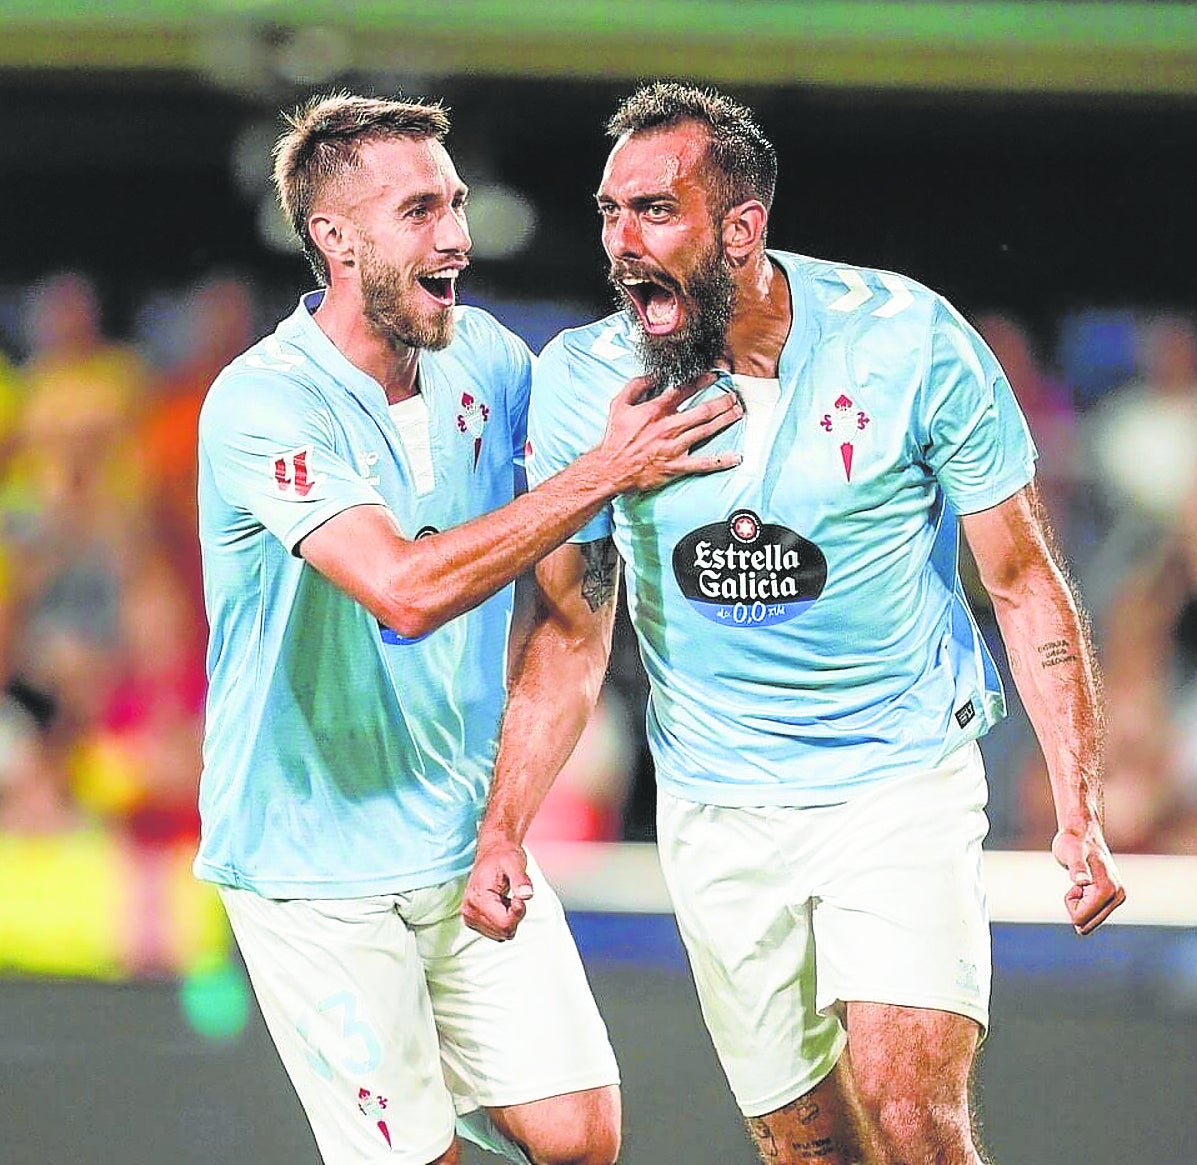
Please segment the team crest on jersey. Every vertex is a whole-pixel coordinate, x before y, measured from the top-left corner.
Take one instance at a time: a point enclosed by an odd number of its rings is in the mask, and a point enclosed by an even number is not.
[[[701,527],[682,538],[673,551],[672,565],[679,588],[696,612],[719,624],[750,627],[768,626],[789,621],[804,612],[821,595],[827,579],[827,559],[816,545],[784,526],[764,522],[754,511],[742,508],[723,521]]]
[[[871,421],[870,417],[862,410],[858,408],[853,400],[845,394],[841,394],[834,402],[832,411],[824,414],[820,422],[821,427],[837,441],[844,470],[846,482],[851,480],[855,449],[857,441]]]
[[[278,454],[271,458],[271,476],[280,494],[299,499],[306,499],[312,491],[323,482],[323,477],[315,475],[313,468],[313,452],[311,445]]]
[[[373,1094],[367,1088],[359,1088],[358,1097],[358,1108],[363,1115],[375,1122],[378,1129],[388,1146],[391,1146],[391,1136],[385,1119],[385,1115],[388,1104],[387,1098],[379,1094]]]
[[[473,437],[473,463],[476,470],[479,459],[483,436],[484,428],[490,417],[490,410],[486,404],[475,400],[471,394],[463,393],[461,397],[462,412],[458,414],[456,419],[459,432]]]

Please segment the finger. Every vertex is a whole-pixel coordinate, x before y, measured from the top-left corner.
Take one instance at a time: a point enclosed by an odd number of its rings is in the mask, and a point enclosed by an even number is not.
[[[512,899],[528,900],[533,896],[534,890],[527,868],[527,861],[522,849],[516,849],[497,858],[498,865],[496,871],[493,885],[500,893],[505,905],[510,903]]]
[[[500,942],[507,941],[513,938],[520,923],[526,915],[526,906],[524,900],[515,898],[506,903],[498,910],[493,910],[488,914],[487,923],[493,933],[489,936]]]
[[[1112,883],[1106,883],[1103,887],[1091,886],[1073,886],[1066,896],[1066,908],[1078,934],[1088,934],[1103,922],[1115,908],[1125,900],[1125,892],[1123,888]]]
[[[1089,862],[1084,850],[1079,850],[1068,864],[1069,873],[1075,885],[1087,885],[1093,883],[1093,877]]]
[[[678,407],[683,403],[704,389],[714,384],[718,378],[714,372],[704,372],[684,383],[673,387],[669,392]]]
[[[659,400],[677,390],[667,389],[661,392],[659,383],[655,378],[648,376],[640,376],[632,379],[624,385],[614,398],[617,403],[634,405],[644,403],[649,400]]]
[[[463,904],[461,915],[463,921],[466,926],[493,940],[500,940],[499,932],[485,907],[471,901]]]
[[[743,416],[743,405],[735,394],[728,393],[662,420],[660,431],[662,436],[678,446],[679,451],[692,449],[732,425]]]
[[[462,918],[467,926],[493,941],[506,941],[512,937],[526,910],[523,900],[517,899],[510,906],[491,892],[481,899],[472,899],[463,905]]]
[[[648,378],[640,378],[646,385],[640,400],[632,400],[642,407],[652,405],[657,416],[664,416],[670,413],[682,411],[685,404],[698,393],[716,383],[718,376],[711,372],[704,372],[689,381],[676,385],[660,388],[655,381]],[[734,392],[720,395],[735,395]]]
[[[1099,927],[1126,898],[1125,890],[1120,885],[1099,898],[1095,897],[1090,903],[1086,904],[1083,914],[1074,920],[1074,928],[1080,936],[1087,935]]]
[[[697,476],[720,472],[735,468],[742,462],[742,455],[736,451],[717,454],[691,457],[686,460],[685,464],[686,474]]]
[[[690,448],[701,444],[712,437],[729,428],[743,416],[743,408],[734,397],[729,404],[720,403],[720,409],[711,411],[705,403],[691,411],[696,414],[701,413],[706,419],[698,419],[698,423],[688,423],[676,436]]]

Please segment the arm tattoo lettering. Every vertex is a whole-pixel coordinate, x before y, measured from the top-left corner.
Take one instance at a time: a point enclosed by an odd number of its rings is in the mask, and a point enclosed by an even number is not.
[[[830,1156],[836,1151],[832,1138],[825,1137],[808,1142],[791,1141],[791,1147],[797,1154],[800,1161],[816,1161]]]
[[[1037,650],[1042,668],[1047,669],[1061,664],[1078,662],[1078,656],[1066,639],[1059,639],[1043,643],[1038,646]]]
[[[595,612],[612,600],[615,594],[618,574],[618,557],[611,539],[607,538],[581,545],[581,550],[586,564],[581,583],[581,593],[591,611]]]

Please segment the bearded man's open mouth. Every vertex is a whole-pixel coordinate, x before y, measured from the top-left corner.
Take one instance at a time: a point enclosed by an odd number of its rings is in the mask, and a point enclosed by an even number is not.
[[[676,285],[664,281],[660,275],[653,277],[640,273],[624,271],[612,274],[612,282],[623,291],[635,309],[645,330],[649,335],[662,336],[673,334],[682,323],[682,306]]]

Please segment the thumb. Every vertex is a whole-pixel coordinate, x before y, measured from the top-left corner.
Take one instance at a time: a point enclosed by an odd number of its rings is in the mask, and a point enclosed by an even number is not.
[[[1086,890],[1093,885],[1093,877],[1087,861],[1084,857],[1080,855],[1070,867],[1071,883],[1065,895],[1066,906],[1071,909],[1078,907],[1082,904]]]
[[[1087,858],[1083,854],[1079,854],[1071,864],[1069,870],[1074,887],[1083,887],[1093,884],[1093,878]]]

